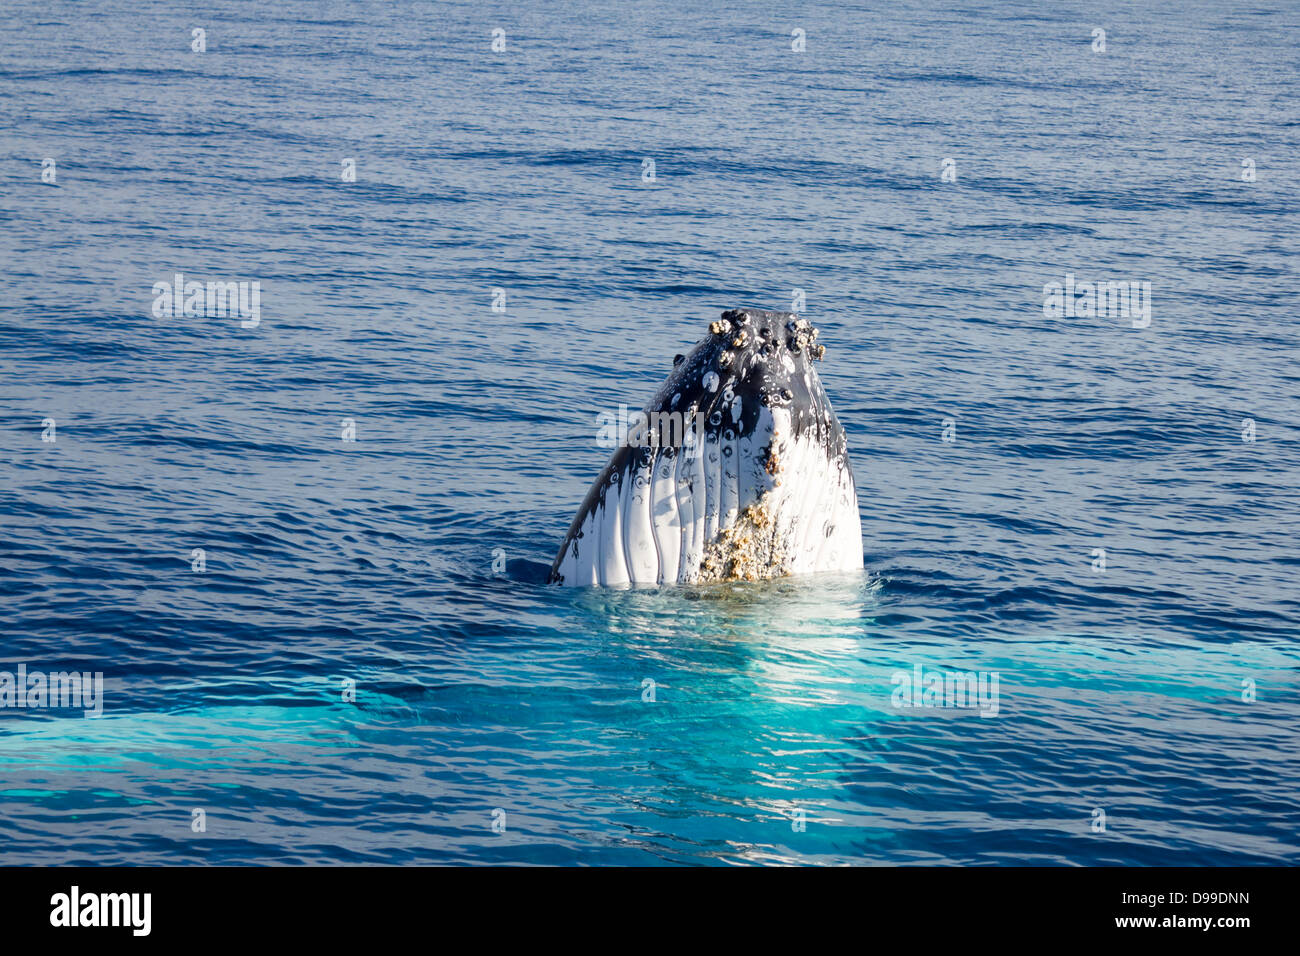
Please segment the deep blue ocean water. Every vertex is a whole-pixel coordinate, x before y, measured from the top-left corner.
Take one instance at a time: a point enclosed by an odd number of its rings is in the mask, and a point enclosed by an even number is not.
[[[1292,2],[903,5],[734,3],[51,3],[10,0],[0,38],[0,669],[103,671],[104,711],[0,708],[0,863],[1049,864],[1272,864],[1300,862],[1300,552],[1300,382],[1296,301],[1300,14]],[[606,451],[596,445],[597,413],[641,404],[719,311],[741,304],[789,310],[797,288],[828,349],[821,376],[849,437],[867,549],[862,575],[707,588],[567,591],[541,580]],[[152,285],[179,272],[199,281],[260,281],[261,325],[226,317],[154,317]],[[998,673],[999,713],[894,706],[894,675],[921,667]],[[1066,277],[1150,282],[1152,320],[1045,316],[1043,286]]]

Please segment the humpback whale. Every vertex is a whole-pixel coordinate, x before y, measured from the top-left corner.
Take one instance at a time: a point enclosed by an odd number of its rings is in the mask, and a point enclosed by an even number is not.
[[[795,314],[746,308],[725,311],[688,354],[676,357],[672,373],[641,412],[630,417],[630,428],[583,501],[552,566],[548,582],[575,586],[749,581],[816,572],[861,570],[863,561],[859,512],[846,438],[814,368],[825,352],[810,321]]]

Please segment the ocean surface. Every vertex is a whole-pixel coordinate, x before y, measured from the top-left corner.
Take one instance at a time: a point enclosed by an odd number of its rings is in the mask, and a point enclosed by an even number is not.
[[[103,672],[102,714],[75,707],[0,707],[0,864],[1294,864],[1300,861],[1300,316],[1296,309],[1300,162],[1300,9],[1293,2],[868,4],[369,2],[8,2],[0,40],[0,670]],[[861,574],[698,588],[560,590],[542,582],[572,516],[610,452],[597,444],[598,414],[640,405],[724,308],[799,308],[821,328],[823,382],[849,437],[867,552]],[[1115,315],[1047,315],[1043,286],[1074,280],[1151,283],[1149,326]],[[260,319],[156,314],[154,288],[184,279],[260,283]],[[900,676],[952,671],[998,675],[996,716],[968,706],[899,706]]]

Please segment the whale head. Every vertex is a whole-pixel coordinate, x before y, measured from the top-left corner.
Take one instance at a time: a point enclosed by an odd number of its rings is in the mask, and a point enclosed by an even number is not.
[[[549,581],[569,585],[664,584],[763,579],[816,572],[861,570],[863,557],[856,489],[844,434],[814,368],[825,351],[809,321],[791,313],[738,308],[724,313],[689,353],[677,357],[672,373],[640,413],[631,416],[626,436],[586,496],[551,567]]]

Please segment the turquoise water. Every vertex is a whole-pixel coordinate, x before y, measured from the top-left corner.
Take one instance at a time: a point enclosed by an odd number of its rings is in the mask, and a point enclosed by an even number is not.
[[[1161,12],[1104,4],[789,10],[755,5],[233,4],[187,13],[154,3],[18,4],[0,27],[0,244],[0,669],[103,671],[104,711],[0,709],[0,863],[918,863],[1187,864],[1296,863],[1300,812],[1297,554],[1300,513],[1295,310],[1297,13],[1291,5],[1192,5]],[[798,287],[828,349],[821,376],[847,434],[859,488],[866,558],[861,575],[694,589],[562,590],[541,583],[566,527],[609,452],[596,446],[598,412],[640,405],[717,312],[739,304],[788,309]],[[1042,287],[1069,274],[1151,282],[1152,322],[1044,316]],[[261,282],[261,321],[151,315],[152,285],[175,274]],[[997,710],[895,707],[895,677],[918,668],[998,674]],[[341,158],[356,158],[357,182],[340,180]],[[57,182],[41,182],[43,158],[57,159]]]

